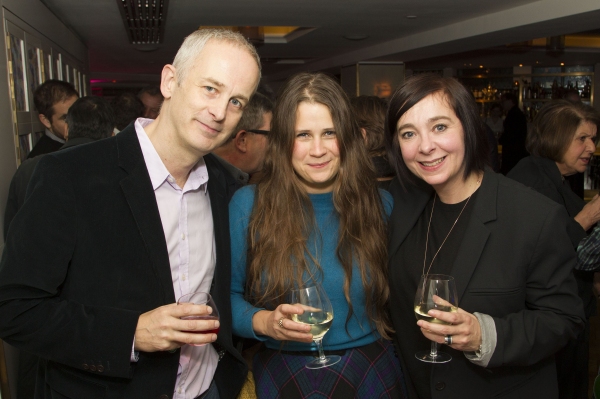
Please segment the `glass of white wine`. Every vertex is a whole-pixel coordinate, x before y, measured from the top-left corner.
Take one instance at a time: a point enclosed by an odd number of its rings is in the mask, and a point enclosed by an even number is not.
[[[431,323],[442,324],[451,324],[433,317],[428,314],[429,310],[434,310],[450,312],[456,312],[458,307],[458,299],[455,282],[454,278],[448,275],[436,274],[428,274],[422,276],[415,296],[414,309],[417,320],[423,320]],[[435,363],[444,363],[449,362],[452,358],[450,354],[440,352],[439,354],[437,349],[438,345],[435,341],[432,341],[430,351],[422,351],[415,354],[416,358],[424,362]]]
[[[339,362],[342,357],[335,355],[325,356],[322,343],[322,339],[330,328],[333,320],[333,309],[329,299],[319,284],[308,287],[290,291],[290,303],[301,306],[304,310],[304,314],[293,314],[291,317],[293,321],[309,325],[311,328],[310,332],[313,336],[313,340],[318,347],[319,357],[305,366],[310,369],[316,369],[330,366]]]

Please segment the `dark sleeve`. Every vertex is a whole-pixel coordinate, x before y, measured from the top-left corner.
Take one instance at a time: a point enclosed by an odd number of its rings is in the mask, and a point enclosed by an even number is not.
[[[12,220],[15,216],[17,212],[23,204],[25,200],[27,187],[33,173],[37,164],[41,158],[37,157],[35,158],[24,161],[19,167],[11,180],[5,211],[4,226],[4,236],[5,242],[7,236],[9,227]]]
[[[576,260],[576,256],[566,232],[565,225],[568,219],[566,212],[561,207],[552,207],[546,216],[542,225],[538,226],[537,240],[531,243],[534,247],[533,254],[527,265],[525,300],[525,309],[502,317],[494,317],[497,335],[497,345],[488,367],[495,367],[505,365],[517,365],[521,366],[532,365],[554,354],[583,329],[585,321],[581,299],[577,295],[577,287],[572,273]]]
[[[61,289],[68,280],[71,285],[77,278],[70,270],[77,241],[79,217],[76,191],[69,177],[69,169],[53,156],[45,156],[40,162],[31,180],[27,199],[13,220],[0,264],[0,338],[20,349],[50,360],[79,369],[82,367],[82,359],[107,362],[102,375],[131,378],[130,354],[139,313],[123,309],[85,305],[61,296]],[[79,259],[80,264],[86,259]]]

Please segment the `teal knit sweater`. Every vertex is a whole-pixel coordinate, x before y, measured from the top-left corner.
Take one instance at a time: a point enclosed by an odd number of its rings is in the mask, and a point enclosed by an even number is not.
[[[311,235],[307,244],[312,256],[318,260],[323,270],[323,278],[320,282],[329,297],[334,310],[334,319],[331,327],[323,340],[324,350],[338,350],[362,346],[373,342],[380,337],[369,321],[365,307],[364,291],[358,268],[355,264],[350,290],[350,295],[353,306],[353,315],[346,328],[346,319],[348,312],[348,304],[343,293],[344,272],[336,254],[338,236],[339,220],[333,206],[332,193],[309,195],[314,211],[317,227],[320,233]],[[244,299],[246,273],[247,229],[254,202],[254,186],[246,186],[236,192],[229,205],[230,219],[232,267],[231,290],[231,301],[234,335],[264,341],[268,348],[279,349],[281,342],[266,336],[257,336],[252,327],[252,316],[262,309],[253,306]],[[316,345],[287,341],[283,349],[293,351],[316,350]],[[388,192],[380,190],[385,212],[389,218],[393,203],[392,197]]]

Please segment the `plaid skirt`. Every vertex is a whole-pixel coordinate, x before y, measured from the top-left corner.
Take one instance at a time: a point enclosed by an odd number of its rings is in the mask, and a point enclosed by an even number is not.
[[[304,366],[316,356],[293,354],[272,349],[264,348],[253,357],[253,368],[257,397],[261,399],[282,398],[286,399],[315,398],[407,398],[406,388],[401,367],[391,342],[381,339],[363,347],[349,349],[340,354],[342,360],[333,366],[317,369],[308,369]]]

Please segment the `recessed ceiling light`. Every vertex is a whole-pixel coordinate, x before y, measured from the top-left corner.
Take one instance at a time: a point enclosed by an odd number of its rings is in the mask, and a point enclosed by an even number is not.
[[[523,64],[519,64],[519,67],[523,67]]]
[[[359,34],[348,34],[343,36],[345,39],[354,41],[358,41],[363,40],[368,38],[369,36],[365,34],[357,33]]]
[[[564,62],[561,62],[560,65],[563,66],[565,65]]]
[[[479,68],[482,69],[483,69],[483,65],[479,65]]]
[[[407,15],[406,18],[409,19],[414,19],[418,17],[415,15]]]

